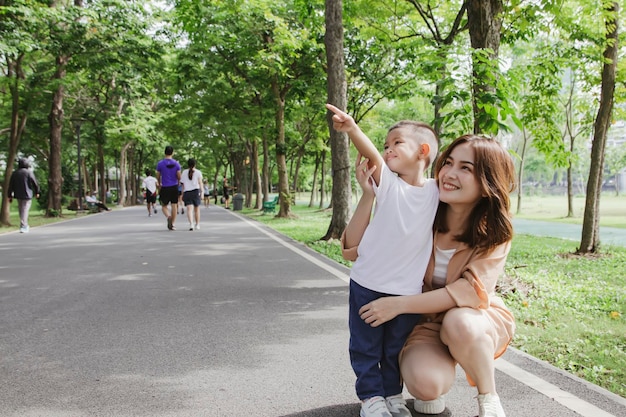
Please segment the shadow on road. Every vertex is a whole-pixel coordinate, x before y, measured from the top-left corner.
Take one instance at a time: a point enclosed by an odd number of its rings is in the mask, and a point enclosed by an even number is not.
[[[349,404],[335,405],[296,413],[282,416],[280,417],[355,417],[359,416],[360,408],[360,404],[357,403],[353,404]],[[433,417],[433,415],[426,415],[415,412],[413,408],[412,400],[406,402],[409,409],[414,417]],[[438,417],[453,417],[451,412],[447,407],[442,414],[435,415]]]

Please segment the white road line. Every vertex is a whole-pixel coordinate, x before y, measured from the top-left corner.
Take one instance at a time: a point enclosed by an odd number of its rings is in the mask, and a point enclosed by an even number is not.
[[[618,417],[593,405],[526,371],[501,358],[495,361],[496,369],[510,376],[546,396],[556,401],[580,415],[584,417]],[[324,263],[293,245],[277,237],[260,226],[243,216],[238,216],[243,220],[268,236],[272,239],[301,256],[345,282],[349,282],[349,276],[329,265]]]
[[[243,220],[277,242],[301,256],[323,269],[340,279],[347,283],[349,282],[349,276],[333,267],[321,261],[291,244],[277,237],[262,227],[248,219],[243,216],[238,216]]]
[[[508,375],[548,397],[556,401],[580,415],[584,417],[617,417],[589,403],[530,373],[510,363],[503,359],[498,359],[495,363],[496,369]]]

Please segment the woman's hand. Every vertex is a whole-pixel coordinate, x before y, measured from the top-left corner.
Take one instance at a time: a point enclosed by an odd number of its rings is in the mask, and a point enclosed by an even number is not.
[[[359,311],[359,315],[365,322],[373,327],[377,327],[386,322],[391,320],[401,313],[399,310],[399,297],[388,296],[390,297],[382,297],[363,306]]]
[[[363,158],[360,152],[357,156],[355,166],[355,175],[357,180],[363,191],[363,194],[373,197],[375,195],[373,185],[373,181],[372,176],[373,172],[378,168],[374,165],[368,169],[369,158]]]

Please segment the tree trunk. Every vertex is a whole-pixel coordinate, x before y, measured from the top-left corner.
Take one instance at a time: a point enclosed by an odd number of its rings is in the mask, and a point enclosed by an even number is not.
[[[468,25],[470,37],[471,45],[474,50],[486,49],[490,50],[490,59],[496,69],[499,51],[502,22],[501,14],[503,9],[502,0],[468,0],[467,5]],[[477,70],[479,63],[473,55],[473,75],[472,79],[474,124],[474,133],[478,134],[482,132],[481,119],[480,115],[484,111],[479,106],[485,93],[493,93],[495,90],[495,85],[491,85],[489,81],[480,76]]]
[[[7,74],[7,78],[14,78],[9,86],[11,96],[12,106],[11,119],[9,132],[9,141],[8,152],[6,156],[6,168],[3,182],[2,184],[3,190],[8,190],[11,175],[13,171],[19,145],[27,120],[27,113],[20,114],[20,84],[24,77],[21,67],[21,62],[25,55],[21,55],[14,61],[8,60]],[[8,201],[8,193],[2,192],[2,206],[0,210],[0,224],[4,226],[10,226],[10,205]]]
[[[104,150],[102,144],[98,142],[97,147],[97,174],[94,174],[94,177],[99,194],[100,201],[106,201],[106,193],[107,189],[106,185],[105,176]]]
[[[126,142],[122,147],[120,151],[120,159],[118,193],[118,205],[123,205],[126,200],[127,195],[126,186],[126,182],[128,162],[128,151],[133,142]]]
[[[308,207],[312,208],[316,199],[317,192],[318,188],[317,181],[320,164],[321,163],[320,152],[316,152],[314,170],[312,180],[312,185],[310,199]]]
[[[523,141],[522,148],[520,156],[520,164],[518,174],[518,194],[516,214],[520,214],[521,212],[522,201],[523,189],[523,179],[524,169],[525,155],[528,141],[528,137],[525,128],[523,128]]]
[[[327,121],[329,129],[333,180],[331,203],[333,210],[330,225],[323,240],[336,239],[340,237],[349,220],[351,195],[350,182],[350,167],[349,140],[345,133],[335,131],[332,127],[332,117],[331,112],[327,110]],[[328,102],[342,109],[346,109],[347,86],[346,81],[343,42],[342,0],[326,0],[325,23],[326,27],[325,42],[327,61],[327,72],[328,77],[327,86]]]
[[[269,201],[269,194],[271,191],[271,178],[269,170],[269,166],[270,162],[269,157],[269,146],[266,133],[264,132],[262,135],[263,167],[262,165],[262,184],[263,202]]]
[[[320,191],[320,198],[319,209],[322,209],[324,204],[326,194],[325,190],[326,176],[326,164],[325,166],[326,158],[326,150],[323,150],[321,156],[321,168]]]
[[[567,217],[569,218],[574,217],[573,200],[574,191],[573,190],[573,168],[571,158],[570,156],[567,168],[567,194],[568,204]],[[570,152],[573,152],[573,138],[571,144]]]
[[[610,126],[614,97],[618,44],[618,13],[619,7],[617,1],[607,5],[605,26],[606,30],[606,47],[603,54],[604,62],[602,71],[600,101],[598,112],[594,124],[594,135],[592,144],[590,172],[587,187],[586,199],[582,230],[581,243],[578,253],[594,253],[598,251],[599,237],[599,208],[605,152],[606,135]]]
[[[66,67],[69,57],[65,56],[59,56],[56,60],[56,70],[53,79],[58,85],[54,92],[51,110],[49,116],[50,135],[49,142],[49,158],[48,201],[47,216],[57,216],[62,214],[62,181],[61,161],[62,139],[62,133],[64,114],[63,106],[64,94],[64,87],[63,83],[66,73]]]
[[[276,78],[272,82],[272,88],[276,104],[276,113],[275,117],[276,127],[276,159],[278,175],[279,195],[279,211],[276,217],[288,217],[292,216],[290,207],[291,205],[287,170],[286,155],[285,128],[284,124],[285,110],[285,91],[281,91]]]

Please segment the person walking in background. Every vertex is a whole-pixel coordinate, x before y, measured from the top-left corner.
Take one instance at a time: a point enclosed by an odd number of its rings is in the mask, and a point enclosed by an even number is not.
[[[187,208],[187,216],[189,223],[189,230],[191,231],[200,229],[200,209],[202,189],[202,174],[199,170],[195,168],[196,164],[195,159],[191,158],[187,161],[188,168],[183,171],[181,177],[181,182],[183,189],[183,199],[184,203]]]
[[[401,375],[410,394],[415,397],[414,407],[420,414],[441,414],[445,409],[445,394],[449,392],[456,379],[455,368],[458,363],[465,372],[469,383],[477,388],[479,417],[506,417],[496,389],[495,374],[495,360],[505,352],[515,333],[515,319],[496,292],[497,281],[503,274],[513,235],[513,229],[510,211],[510,194],[515,188],[515,173],[513,159],[500,143],[493,139],[474,135],[464,135],[452,142],[440,156],[435,165],[435,177],[438,181],[440,203],[434,223],[434,243],[421,294],[378,298],[360,308],[359,313],[364,323],[375,328],[404,314],[421,314],[422,318],[408,337],[400,356]],[[368,202],[360,202],[351,220],[353,239],[357,241],[364,235],[374,200],[369,192],[362,195]],[[356,245],[346,246],[346,240],[341,242],[344,259],[357,260],[361,252]],[[358,181],[364,189],[370,187],[366,171]]]
[[[217,186],[214,186],[212,193],[213,194],[214,204],[217,205],[218,203],[218,191]]]
[[[350,336],[349,349],[351,364],[356,376],[356,394],[362,402],[360,417],[412,417],[402,393],[403,387],[398,357],[407,337],[418,322],[420,316],[413,314],[402,315],[375,329],[359,318],[359,308],[374,300],[392,295],[418,295],[422,289],[422,278],[426,270],[432,249],[432,225],[438,205],[438,191],[436,182],[425,175],[437,153],[438,144],[437,135],[428,124],[405,120],[394,124],[388,130],[382,155],[359,127],[351,116],[334,106],[327,104],[327,108],[333,112],[333,129],[346,133],[365,161],[358,161],[357,176],[370,172],[371,187],[367,189],[376,199],[376,211],[370,223],[368,216],[364,233],[358,228],[354,238],[350,223],[345,231],[345,240],[350,247],[360,242],[359,256],[351,268],[349,288],[349,326]]]
[[[203,185],[203,200],[205,208],[207,208],[209,207],[210,197],[210,192],[207,180],[204,180]]]
[[[38,183],[33,173],[30,169],[30,164],[27,158],[20,158],[18,162],[18,169],[13,172],[10,179],[8,191],[8,199],[10,204],[13,198],[18,199],[18,209],[20,221],[20,233],[29,233],[28,217],[33,197],[39,198],[40,188]]]
[[[179,208],[180,208],[180,214],[184,214],[185,213],[184,208],[183,193],[183,189],[182,184],[179,183],[178,186],[178,203],[177,208]],[[177,213],[178,213],[178,209],[177,209]]]
[[[151,169],[146,169],[145,172],[146,177],[144,178],[142,186],[145,192],[146,196],[146,203],[149,217],[152,216],[153,211],[156,215],[157,211],[155,205],[156,201],[157,183],[157,179],[154,177]]]
[[[175,224],[177,212],[177,206],[179,198],[178,191],[181,175],[181,166],[173,157],[174,152],[173,147],[169,145],[165,147],[165,158],[158,162],[156,169],[157,173],[157,186],[159,189],[159,198],[163,213],[167,219],[167,228],[170,230],[175,230]]]
[[[229,210],[230,192],[230,188],[228,184],[228,180],[225,176],[223,179],[223,191],[224,207]]]

